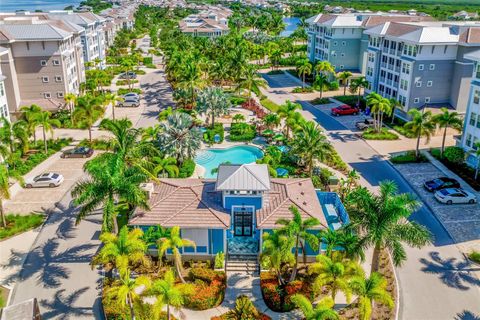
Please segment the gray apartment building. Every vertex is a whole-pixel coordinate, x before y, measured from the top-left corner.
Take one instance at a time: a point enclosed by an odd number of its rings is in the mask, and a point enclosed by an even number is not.
[[[78,94],[80,85],[85,79],[83,53],[83,47],[80,39],[83,28],[61,20],[51,20],[45,15],[1,15],[0,20],[0,67],[6,94],[7,103],[11,115],[15,116],[21,106],[35,104],[45,109],[55,110],[64,104],[64,96],[68,93]]]
[[[398,116],[406,118],[406,112],[412,108],[435,107],[447,106],[463,114],[466,110],[473,68],[473,62],[464,58],[466,54],[480,49],[480,40],[476,37],[471,37],[471,33],[479,31],[480,24],[469,23],[431,22],[386,22],[363,31],[368,37],[367,60],[365,75],[369,85],[366,92],[374,91],[385,97],[397,99],[404,108],[398,111]]]
[[[308,30],[307,55],[311,61],[320,61],[325,60],[330,62],[334,66],[336,71],[348,70],[354,72],[361,73],[365,73],[367,61],[368,36],[363,31],[387,21],[429,21],[433,18],[426,16],[415,16],[404,14],[376,13],[350,13],[348,14],[319,14],[307,20],[309,26]]]

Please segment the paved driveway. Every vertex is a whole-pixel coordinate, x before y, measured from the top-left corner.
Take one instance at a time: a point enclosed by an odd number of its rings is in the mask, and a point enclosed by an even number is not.
[[[408,260],[400,267],[396,269],[400,286],[400,307],[399,318],[407,320],[433,320],[474,319],[459,316],[468,312],[480,318],[480,290],[476,278],[471,276],[471,267],[465,263],[464,257],[446,231],[430,210],[424,206],[419,211],[412,215],[411,219],[427,227],[435,237],[433,244],[419,249],[406,247]],[[262,91],[271,99],[279,103],[289,100],[301,103],[304,109],[303,114],[309,119],[315,120],[323,127],[342,159],[359,172],[361,176],[360,184],[374,190],[378,188],[380,182],[387,179],[395,181],[398,185],[400,192],[414,192],[399,173],[392,167],[386,159],[374,150],[371,146],[334,118],[309,104],[298,99],[298,95],[288,94],[276,94],[277,88]]]
[[[23,189],[16,194],[12,199],[6,202],[5,207],[7,212],[23,214],[27,214],[31,212],[44,212],[53,206],[62,199],[65,194],[68,193],[71,188],[75,183],[83,174],[83,165],[89,159],[61,159],[59,152],[46,160],[51,164],[44,166],[44,169],[36,168],[26,177],[33,177],[44,172],[54,172],[62,174],[66,180],[59,187],[51,188],[39,188]]]
[[[428,204],[457,243],[480,239],[480,203],[472,205],[467,204],[463,205],[447,205],[437,202],[432,193],[428,192],[423,186],[423,182],[446,175],[430,163],[424,163],[420,164],[400,164],[395,166],[415,189],[423,201]]]

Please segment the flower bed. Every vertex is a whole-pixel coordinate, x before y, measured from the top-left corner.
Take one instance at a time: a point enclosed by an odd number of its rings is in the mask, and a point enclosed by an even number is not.
[[[230,310],[227,312],[219,316],[215,316],[210,319],[213,320],[225,320],[237,319],[260,320],[271,320],[271,317],[258,311],[251,301],[246,295],[241,295],[237,297],[234,309]]]
[[[260,284],[263,298],[267,306],[272,310],[276,312],[287,312],[292,310],[296,307],[290,299],[292,295],[299,293],[313,301],[314,295],[311,285],[313,281],[308,279],[302,279],[293,281],[289,283],[282,288],[278,283],[276,275],[271,272],[262,272],[260,276]]]
[[[195,310],[204,310],[216,307],[221,304],[224,298],[226,286],[226,276],[224,272],[216,271],[206,268],[196,268],[192,268],[189,272],[189,277],[194,286],[194,294],[186,296],[184,307]]]
[[[7,224],[7,228],[0,227],[0,240],[17,235],[18,234],[30,230],[39,226],[43,223],[44,215],[38,214],[32,214],[26,215],[17,215],[9,214],[5,216]]]
[[[263,108],[253,99],[249,99],[241,104],[242,108],[249,110],[255,113],[255,114],[259,119],[263,119],[267,114]]]

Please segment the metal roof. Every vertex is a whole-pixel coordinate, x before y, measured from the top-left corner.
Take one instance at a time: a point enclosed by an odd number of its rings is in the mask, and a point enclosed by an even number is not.
[[[268,166],[265,164],[254,164],[232,165],[220,165],[218,171],[216,186],[216,190],[222,191],[223,190],[236,190],[259,191],[265,191],[270,190],[270,180],[268,172]]]
[[[24,25],[8,24],[0,25],[0,31],[5,31],[4,34],[11,40],[62,40],[68,38],[72,34],[57,27],[44,23],[39,24],[22,24]]]

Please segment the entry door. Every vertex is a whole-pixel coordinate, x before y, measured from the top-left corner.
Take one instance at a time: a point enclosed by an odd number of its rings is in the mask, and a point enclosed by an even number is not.
[[[251,236],[252,234],[252,212],[239,211],[235,211],[234,214],[234,226],[235,236]]]

